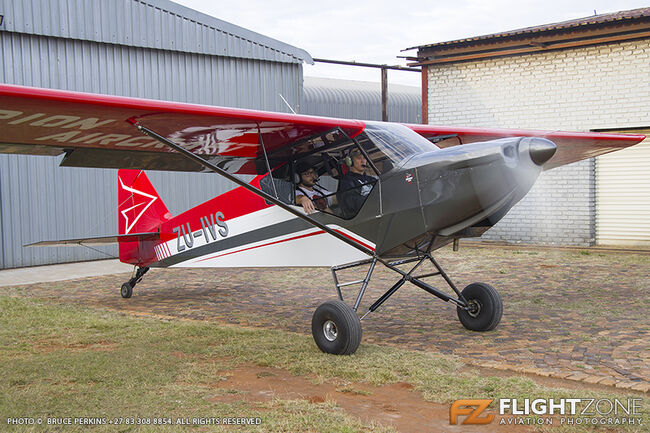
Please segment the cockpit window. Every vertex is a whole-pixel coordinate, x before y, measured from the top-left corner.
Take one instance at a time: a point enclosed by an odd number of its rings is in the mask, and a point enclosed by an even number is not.
[[[400,166],[415,155],[436,150],[438,147],[404,125],[380,122],[366,122],[366,127],[363,132],[352,139],[339,129],[333,129],[297,142],[288,147],[284,147],[268,154],[271,166],[277,166],[273,171],[273,177],[265,176],[260,183],[261,188],[287,204],[301,205],[304,196],[309,197],[314,206],[304,210],[327,213],[346,219],[354,218],[365,204],[366,200],[383,175]],[[260,158],[258,162],[258,170],[260,174],[266,171],[266,161]],[[308,179],[301,185],[301,173],[309,173]],[[354,166],[355,157],[359,160],[359,167]],[[366,165],[366,155],[369,159]]]
[[[382,174],[386,173],[396,167],[400,166],[407,160],[415,155],[439,149],[438,147],[414,131],[404,125],[392,123],[366,122],[366,127],[363,133],[356,137],[360,144],[368,154],[375,165]]]

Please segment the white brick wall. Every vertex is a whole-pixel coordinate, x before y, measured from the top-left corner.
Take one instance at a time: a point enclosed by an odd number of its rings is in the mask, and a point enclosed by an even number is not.
[[[497,224],[483,235],[483,239],[528,243],[572,245],[591,245],[595,242],[594,220],[595,210],[594,169],[593,159],[565,166],[543,173],[529,193]]]
[[[637,41],[461,63],[428,66],[428,116],[429,124],[584,131],[601,128],[637,127],[647,125],[650,120],[650,39]],[[530,193],[505,216],[503,220],[485,234],[482,238],[514,242],[581,245],[591,245],[594,241],[594,227],[595,203],[593,159],[573,164],[543,173]]]

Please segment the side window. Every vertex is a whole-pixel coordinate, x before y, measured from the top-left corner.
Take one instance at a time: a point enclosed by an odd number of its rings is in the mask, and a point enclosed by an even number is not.
[[[383,174],[387,173],[393,169],[394,165],[391,159],[382,148],[379,147],[371,140],[366,131],[356,137],[359,144],[366,152],[379,172]],[[373,175],[372,170],[367,171]]]
[[[288,178],[289,173],[288,169],[288,165],[285,165],[273,170],[272,176],[267,175],[261,178],[260,185],[261,190],[272,196],[276,197],[276,192],[277,190],[278,199],[286,204],[294,204],[294,185]],[[267,204],[271,204],[268,201]]]

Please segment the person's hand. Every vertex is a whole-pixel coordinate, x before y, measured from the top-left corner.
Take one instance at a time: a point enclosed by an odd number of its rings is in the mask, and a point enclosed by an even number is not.
[[[316,210],[314,204],[308,197],[304,196],[301,200],[301,204],[306,214],[311,214],[315,212]]]

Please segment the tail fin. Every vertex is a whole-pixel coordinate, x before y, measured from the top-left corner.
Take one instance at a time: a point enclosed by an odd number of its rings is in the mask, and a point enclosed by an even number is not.
[[[140,170],[119,169],[118,174],[118,231],[120,235],[150,232],[155,232],[160,224],[172,217],[167,208],[144,172]],[[120,260],[124,262],[138,264],[142,263],[149,254],[142,247],[139,241],[134,242],[120,242],[119,246]]]

